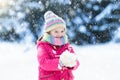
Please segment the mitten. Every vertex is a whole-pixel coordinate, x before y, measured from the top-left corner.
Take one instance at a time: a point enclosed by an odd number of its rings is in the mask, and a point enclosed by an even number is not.
[[[63,52],[60,56],[60,60],[59,58],[60,62],[61,65],[62,63],[62,66],[69,67],[73,67],[77,64],[76,63],[77,58],[75,54],[71,53],[70,52],[66,50],[67,51]]]

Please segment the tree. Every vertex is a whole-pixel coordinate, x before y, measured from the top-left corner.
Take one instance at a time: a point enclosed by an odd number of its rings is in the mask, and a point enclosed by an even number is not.
[[[37,38],[40,36],[41,36],[44,24],[44,14],[47,10],[51,10],[58,15],[64,19],[66,23],[67,27],[67,33],[70,39],[70,42],[78,45],[89,44],[103,43],[111,41],[114,37],[115,35],[115,31],[119,28],[120,22],[120,15],[119,17],[120,12],[119,5],[120,7],[120,2],[118,1],[111,0],[107,1],[102,0],[98,1],[94,0],[56,0],[33,0],[35,1],[29,0],[17,0],[14,5],[9,5],[9,7],[7,10],[11,13],[7,13],[7,12],[0,15],[0,22],[2,27],[0,30],[1,39],[3,40],[18,41],[30,40],[36,42]],[[4,34],[8,34],[5,36],[12,35],[9,37],[2,38],[6,35]],[[11,29],[12,31],[14,33],[10,33]],[[3,23],[6,22],[9,21],[9,23]],[[9,27],[10,29],[8,29],[8,25]]]

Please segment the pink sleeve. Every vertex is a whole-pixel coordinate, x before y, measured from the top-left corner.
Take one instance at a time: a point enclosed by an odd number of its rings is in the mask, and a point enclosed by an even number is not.
[[[39,64],[41,68],[47,71],[57,71],[61,69],[58,69],[58,67],[59,59],[50,59],[49,55],[44,46],[43,47],[42,45],[38,47],[38,55],[37,56]]]
[[[73,47],[69,44],[68,45],[68,51],[72,53],[74,53],[74,51]]]
[[[75,70],[79,67],[80,63],[77,59],[77,63],[76,66],[72,69]]]
[[[68,45],[68,51],[69,51],[74,54],[75,54],[74,50],[72,46]],[[77,62],[76,66],[75,66],[71,69],[74,70],[78,68],[80,64],[79,60],[77,60]]]

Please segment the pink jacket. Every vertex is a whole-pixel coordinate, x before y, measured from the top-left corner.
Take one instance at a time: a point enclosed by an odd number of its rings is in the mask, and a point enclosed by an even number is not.
[[[77,60],[77,65],[73,68],[71,69],[67,68],[63,70],[64,69],[59,69],[58,66],[59,62],[59,58],[60,54],[62,54],[65,50],[69,50],[70,52],[74,53],[73,49],[71,48],[69,44],[66,44],[60,47],[56,46],[54,46],[50,44],[47,42],[38,41],[37,44],[37,49],[38,53],[37,58],[38,58],[39,66],[38,68],[39,72],[38,80],[73,80],[73,77],[72,70],[76,69],[79,65],[79,63]]]

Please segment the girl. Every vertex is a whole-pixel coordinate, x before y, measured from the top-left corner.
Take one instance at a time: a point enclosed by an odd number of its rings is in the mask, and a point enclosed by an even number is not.
[[[74,76],[73,78],[72,70],[78,69],[76,68],[79,66],[79,62],[74,54],[74,51],[70,45],[68,41],[68,38],[66,34],[66,25],[63,19],[61,18],[51,11],[47,11],[44,15],[45,21],[44,29],[45,31],[42,37],[39,38],[37,42],[37,48],[38,54],[37,56],[39,64],[38,70],[39,68],[39,75],[38,80],[73,80]]]

